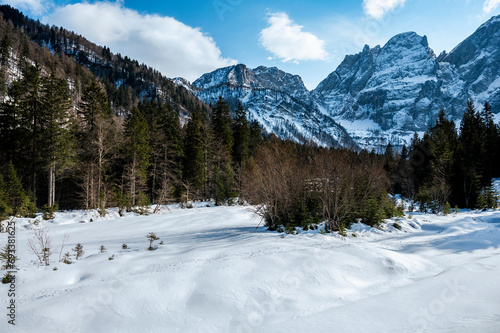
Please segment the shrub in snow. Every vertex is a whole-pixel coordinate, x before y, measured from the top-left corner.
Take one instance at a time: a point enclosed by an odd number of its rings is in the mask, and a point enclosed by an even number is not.
[[[44,205],[42,209],[43,209],[43,214],[42,216],[44,220],[49,220],[54,219],[55,215],[55,214],[58,210],[58,205],[56,202],[54,205],[50,206]]]
[[[146,249],[151,251],[154,250],[153,246],[153,242],[157,240],[159,240],[159,238],[155,233],[151,232],[146,235],[150,243],[149,247]]]
[[[78,243],[72,250],[76,253],[75,255],[75,259],[78,260],[85,252],[83,250],[83,245],[80,243]]]
[[[52,241],[51,237],[48,232],[48,229],[44,228],[38,228],[34,230],[34,237],[28,241],[28,245],[31,252],[35,254],[40,264],[44,264],[48,267],[50,264],[50,257],[52,253],[51,249]]]
[[[122,249],[128,249],[128,245],[124,243],[123,245],[122,243]]]
[[[7,244],[6,244],[4,248],[0,251],[0,260],[3,264],[2,263],[1,269],[16,269],[15,262],[20,259],[14,255],[14,249],[11,245]]]
[[[8,284],[15,281],[15,276],[11,275],[10,273],[6,273],[3,277],[2,279],[2,283],[4,284]]]
[[[443,207],[443,214],[446,215],[450,214],[451,212],[451,206],[448,201],[447,201]]]
[[[100,248],[100,253],[105,253],[106,251],[106,247],[103,245],[101,245]]]
[[[400,230],[403,228],[399,225],[401,224],[395,223],[393,223],[394,228],[398,229],[396,230]]]
[[[114,260],[114,254],[107,259],[109,260]]]
[[[148,215],[149,213],[149,209],[150,201],[148,197],[145,193],[142,192],[138,194],[137,199],[137,206],[134,210],[134,212],[139,214],[142,215]]]
[[[72,263],[71,260],[71,256],[69,252],[66,252],[63,257],[62,260],[62,262],[66,264],[70,264]]]

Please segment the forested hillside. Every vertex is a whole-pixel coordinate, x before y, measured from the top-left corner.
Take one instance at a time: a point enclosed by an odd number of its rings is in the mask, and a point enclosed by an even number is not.
[[[185,89],[175,84],[156,70],[144,64],[140,64],[135,60],[131,59],[125,55],[113,54],[110,49],[105,46],[99,46],[89,41],[82,36],[60,27],[46,25],[25,16],[16,9],[5,5],[0,7],[0,12],[3,16],[2,25],[2,35],[16,31],[23,31],[24,37],[38,45],[45,55],[49,51],[61,58],[74,58],[82,67],[87,68],[101,80],[105,87],[111,107],[116,114],[127,114],[141,99],[145,98],[167,102],[173,106],[176,111],[187,116],[193,108],[200,107],[206,113],[209,108]],[[36,59],[30,58],[41,63],[43,55],[38,55]],[[34,49],[32,45],[30,54],[33,54]]]

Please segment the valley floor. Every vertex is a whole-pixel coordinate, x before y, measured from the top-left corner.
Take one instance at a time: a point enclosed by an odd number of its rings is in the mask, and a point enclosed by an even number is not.
[[[53,221],[40,223],[49,225],[54,251],[51,267],[36,265],[27,245],[34,227],[25,220],[20,220],[17,226],[18,266],[16,290],[16,330],[7,323],[8,285],[0,285],[2,315],[0,331],[35,332],[349,332],[499,332],[500,325],[500,211],[466,211],[446,216],[415,214],[391,221],[380,230],[357,224],[350,229],[347,238],[332,234],[320,234],[317,230],[288,235],[265,231],[248,207],[206,207],[201,204],[191,210],[171,207],[160,214],[141,216],[130,214],[120,218],[113,209],[105,219],[98,219],[96,212],[60,212]],[[68,265],[58,262],[59,245],[65,234],[70,236],[64,252],[69,251],[80,242],[85,252],[82,259]],[[154,251],[147,251],[148,241],[144,235],[154,231],[164,243]],[[6,244],[7,234],[0,234],[0,245]],[[101,245],[107,247],[107,253],[98,253]],[[394,228],[393,222],[400,224],[401,230]],[[121,249],[124,242],[130,249]]]

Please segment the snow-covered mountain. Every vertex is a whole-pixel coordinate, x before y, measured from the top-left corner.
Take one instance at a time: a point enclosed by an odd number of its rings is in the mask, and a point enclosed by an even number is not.
[[[222,68],[206,74],[191,84],[189,88],[196,96],[206,103],[213,103],[221,96],[234,108],[238,102],[242,103],[247,110],[250,119],[255,119],[268,133],[273,133],[282,138],[287,138],[300,142],[312,141],[319,145],[334,146],[347,146],[352,147],[356,146],[343,127],[338,125],[332,118],[319,112],[310,92],[305,87],[302,80],[299,76],[286,73],[276,68],[259,67],[254,69],[248,68],[242,64]]]
[[[281,137],[303,142],[311,140],[322,145],[339,144],[353,146],[353,139],[359,147],[382,150],[390,142],[394,145],[408,144],[414,132],[425,132],[434,122],[442,108],[452,120],[460,121],[468,99],[473,100],[478,107],[487,101],[492,105],[494,113],[500,113],[500,16],[496,16],[480,26],[477,31],[461,43],[448,54],[436,55],[429,45],[426,37],[413,32],[400,33],[392,38],[382,47],[377,45],[371,49],[367,44],[360,53],[346,56],[342,63],[312,91],[307,90],[299,76],[286,73],[276,68],[259,67],[251,70],[243,64],[219,69],[204,75],[192,84],[177,79],[177,83],[185,87],[206,103],[213,103],[220,95],[234,105],[239,101],[246,107],[251,118],[258,120],[264,129]]]
[[[492,104],[494,112],[500,112],[500,17],[493,17],[469,37],[448,54],[443,54],[437,57],[429,46],[425,36],[420,36],[414,32],[402,33],[391,38],[383,47],[377,46],[373,48],[365,46],[362,52],[355,55],[347,56],[337,69],[318,85],[312,94],[318,105],[322,108],[338,122],[345,126],[353,138],[362,146],[376,146],[376,142],[397,144],[407,140],[416,131],[424,131],[433,124],[439,112],[442,108],[451,119],[459,121],[464,111],[467,100],[472,99],[478,106],[487,101]]]

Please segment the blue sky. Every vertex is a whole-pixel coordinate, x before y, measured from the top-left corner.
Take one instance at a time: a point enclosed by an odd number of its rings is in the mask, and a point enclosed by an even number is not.
[[[47,0],[0,0],[20,9],[29,16],[50,24],[64,27],[81,34],[97,44],[109,46],[112,52],[126,55],[156,68],[169,77],[181,76],[193,81],[204,73],[230,64],[243,63],[253,68],[262,65],[270,67],[275,66],[290,73],[300,75],[309,89],[315,88],[320,81],[333,71],[347,54],[360,52],[365,44],[372,46],[383,45],[394,35],[402,32],[413,31],[428,37],[430,47],[438,54],[445,50],[449,51],[492,16],[500,14],[500,0],[396,0],[314,1],[208,0],[204,1],[172,0],[153,1],[149,0],[97,1]]]

